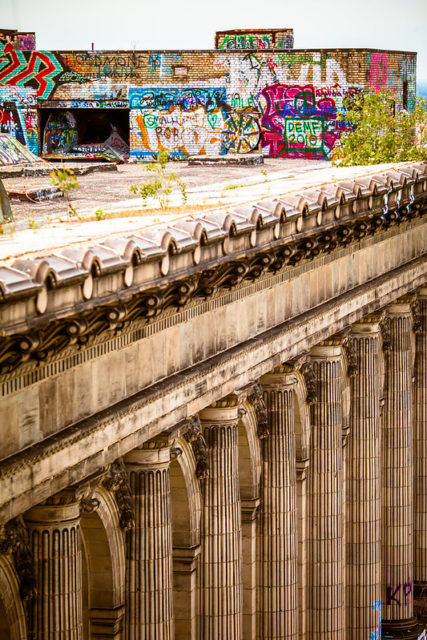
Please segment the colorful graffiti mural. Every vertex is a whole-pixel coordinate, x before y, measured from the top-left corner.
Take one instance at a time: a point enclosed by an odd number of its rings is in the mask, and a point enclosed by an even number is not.
[[[225,88],[204,89],[190,88],[173,88],[171,89],[130,89],[129,94],[129,102],[131,110],[131,156],[138,158],[149,157],[162,150],[167,150],[173,158],[181,158],[193,155],[222,155],[229,152],[247,153],[257,148],[260,136],[260,130],[257,115],[243,111],[239,112],[234,110],[227,104]]]
[[[227,35],[220,40],[219,47],[221,49],[271,49],[273,46],[272,37],[269,35],[244,34],[240,35],[236,34],[237,35]]]
[[[3,85],[36,87],[36,97],[47,100],[59,83],[70,82],[81,82],[87,79],[72,71],[66,70],[57,55],[47,51],[34,51],[26,52],[14,50],[12,43],[0,43],[0,84]]]
[[[19,87],[4,87],[0,86],[0,133],[5,133],[14,136],[20,143],[24,145],[33,153],[37,155],[39,151],[38,118],[35,90],[29,91]]]
[[[216,32],[217,51],[73,52],[21,51],[0,39],[0,132],[9,133],[37,154],[40,138],[58,135],[58,129],[39,131],[40,123],[45,128],[47,120],[40,109],[73,111],[76,116],[77,110],[107,111],[111,126],[118,126],[125,146],[130,141],[131,158],[145,160],[164,148],[176,159],[198,154],[246,153],[261,148],[265,155],[327,159],[345,127],[336,116],[344,110],[346,96],[353,91],[378,91],[386,87],[395,92],[398,108],[413,109],[415,98],[416,59],[414,54],[401,52],[358,50],[353,51],[350,65],[347,51],[333,50],[308,51],[286,48],[293,36],[291,30]],[[88,134],[85,144],[104,144],[112,129],[107,129],[102,140]],[[124,119],[113,116],[113,110],[123,110]],[[60,143],[61,153],[71,153],[71,149]]]
[[[311,85],[282,85],[278,84],[264,88],[260,95],[265,102],[262,118],[262,147],[269,155],[278,156],[283,155],[296,156],[309,154],[313,157],[320,157],[329,158],[340,131],[340,126],[337,121],[337,110],[334,98],[324,96],[316,97],[316,88]]]
[[[223,88],[211,89],[173,88],[169,89],[130,89],[129,94],[131,133],[131,157],[141,158],[149,157],[162,150],[167,150],[172,157],[179,158],[197,154],[206,155],[219,154],[221,150],[221,139],[225,121],[226,94]]]

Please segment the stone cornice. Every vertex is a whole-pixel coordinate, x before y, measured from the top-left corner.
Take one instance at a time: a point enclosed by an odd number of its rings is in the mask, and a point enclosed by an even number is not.
[[[403,294],[425,285],[426,277],[426,264],[423,256],[367,283],[269,330],[258,337],[207,360],[193,368],[160,382],[117,404],[65,429],[61,432],[14,455],[2,462],[0,473],[0,522],[7,521],[76,481],[113,462],[119,457],[157,434],[173,427],[195,413],[216,399],[223,398],[234,389],[250,385],[281,362],[293,360],[333,332],[341,331],[379,308],[378,291],[381,291],[381,305],[387,305]],[[156,414],[155,423],[149,423],[150,407],[161,398],[168,411],[164,414]],[[217,369],[221,370],[221,385],[213,385]],[[62,459],[59,452],[67,450],[67,457]],[[120,442],[115,440],[120,432]],[[55,475],[50,471],[55,466]]]
[[[57,255],[49,267],[49,257],[35,258],[25,262],[34,290],[25,273],[21,274],[28,286],[18,282],[20,276],[11,274],[9,266],[0,268],[0,287],[7,318],[0,330],[0,375],[11,373],[25,363],[37,365],[50,360],[69,348],[84,349],[100,339],[119,335],[137,322],[149,323],[163,314],[175,313],[196,300],[207,300],[225,290],[231,290],[243,282],[254,282],[267,273],[273,274],[344,247],[363,238],[423,215],[426,209],[427,169],[423,164],[378,176],[366,186],[361,178],[350,184],[328,185],[328,193],[319,190],[316,204],[312,190],[309,195],[287,196],[288,201],[278,199],[243,208],[239,206],[234,214],[212,214],[205,219],[182,221],[176,239],[168,229],[159,229],[156,237],[163,252],[143,255],[129,239],[114,238],[115,258],[110,255],[113,250],[109,244],[108,262],[104,254],[104,269],[93,248],[74,256],[74,267],[69,264],[71,259],[68,254],[66,269]],[[54,298],[60,290],[78,284],[83,288],[88,280],[131,268],[135,270],[160,256],[169,256],[207,246],[219,245],[210,260],[185,262],[183,271],[161,276],[162,266],[159,262],[160,277],[127,285],[117,281],[118,293],[86,299],[82,288],[82,300],[65,309],[28,314],[28,319],[18,324],[12,322],[14,306],[34,295],[39,296],[41,291]],[[237,249],[228,255],[224,248],[224,239],[235,240]],[[330,194],[333,190],[340,195],[339,209]],[[254,245],[248,234],[255,230],[260,238]],[[386,194],[377,186],[382,182],[388,189]],[[358,201],[356,212],[348,205]],[[63,269],[54,274],[54,265]],[[10,284],[1,286],[2,278]],[[210,225],[210,236],[205,226]],[[241,222],[246,214],[246,223]]]

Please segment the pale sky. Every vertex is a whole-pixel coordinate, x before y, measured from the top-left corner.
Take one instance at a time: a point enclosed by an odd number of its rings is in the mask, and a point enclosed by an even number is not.
[[[96,49],[209,49],[214,47],[215,30],[238,28],[270,28],[293,27],[296,48],[309,48],[346,47],[406,50],[418,52],[417,81],[427,84],[427,0],[355,0],[351,3],[345,0],[270,0],[266,2],[251,0],[217,0],[210,2],[203,0],[164,0],[155,2],[146,0],[75,0],[65,3],[58,0],[0,0],[0,28],[14,28],[36,32],[37,48],[50,50],[73,49],[90,49],[93,41]]]

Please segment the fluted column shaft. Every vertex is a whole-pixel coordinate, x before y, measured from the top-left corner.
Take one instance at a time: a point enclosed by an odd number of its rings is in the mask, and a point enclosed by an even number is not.
[[[418,300],[418,325],[416,335],[415,373],[415,401],[414,405],[415,411],[414,422],[415,434],[414,438],[415,490],[415,525],[414,529],[415,559],[414,574],[416,606],[418,610],[423,616],[423,620],[427,623],[427,288],[423,288],[419,293]]]
[[[173,622],[173,601],[172,550],[170,492],[170,450],[166,443],[160,440],[146,443],[143,448],[134,450],[125,457],[134,504],[135,526],[128,534],[126,591],[126,640],[170,640],[174,637]]]
[[[202,526],[200,636],[204,640],[240,640],[242,631],[242,602],[241,511],[238,466],[238,408],[226,406],[206,409],[199,413],[208,450],[209,475],[204,481],[204,501]]]
[[[344,640],[343,616],[344,602],[343,522],[342,469],[342,360],[340,346],[326,345],[313,348],[311,354],[317,390],[317,400],[311,406],[311,436],[309,482],[309,503],[308,544],[309,548],[308,571],[308,630],[307,637],[311,640]]]
[[[408,634],[415,625],[413,617],[413,470],[412,385],[411,310],[408,302],[400,304],[394,304],[388,308],[389,322],[385,358],[384,406],[382,420],[382,601],[383,631],[387,631],[389,637],[398,637],[404,628]]]
[[[380,457],[380,335],[379,318],[372,318],[353,325],[352,340],[356,363],[355,374],[350,378],[351,392],[350,419],[350,431],[347,446],[347,522],[346,537],[347,583],[346,587],[347,615],[347,640],[362,640],[381,637],[381,508]]]
[[[265,375],[261,380],[264,390],[263,395],[268,417],[269,435],[262,442],[263,448],[262,487],[260,539],[260,628],[259,637],[265,640],[297,640],[298,635],[298,554],[296,502],[296,458],[294,404],[294,386],[297,380],[293,375],[279,372]]]
[[[80,506],[75,497],[59,494],[42,505],[33,508],[25,514],[25,520],[28,528],[34,563],[37,588],[37,597],[31,601],[29,639],[34,640],[83,640],[82,623],[82,567],[80,529]]]

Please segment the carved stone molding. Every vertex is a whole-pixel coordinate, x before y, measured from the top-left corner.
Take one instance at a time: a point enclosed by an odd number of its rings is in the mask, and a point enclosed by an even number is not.
[[[412,311],[413,327],[413,332],[416,334],[420,334],[422,331],[422,319],[420,303],[417,298],[413,298],[410,303],[411,313]]]
[[[208,464],[208,454],[207,447],[202,428],[198,416],[195,416],[188,421],[188,427],[184,435],[184,437],[191,446],[196,462],[196,469],[195,471],[196,475],[199,479],[203,479],[207,477],[209,473]]]
[[[357,364],[357,358],[353,338],[351,335],[347,335],[344,339],[342,344],[346,356],[347,364],[347,373],[348,377],[354,376],[357,372],[358,365]]]
[[[257,434],[259,439],[263,439],[268,437],[269,433],[267,410],[263,397],[262,389],[260,384],[256,383],[247,397],[247,400],[253,405],[257,421]]]
[[[385,315],[380,322],[380,327],[382,339],[382,349],[384,353],[391,351],[391,321],[389,316]]]
[[[225,262],[172,282],[166,280],[160,285],[149,290],[137,292],[129,299],[84,310],[81,314],[57,319],[33,328],[27,332],[0,338],[0,374],[13,372],[24,363],[32,362],[36,365],[56,357],[67,348],[81,349],[91,345],[100,338],[112,337],[130,329],[137,322],[149,323],[166,311],[177,312],[193,300],[210,298],[222,290],[231,290],[244,281],[254,282],[267,272],[274,274],[287,267],[291,267],[359,241],[363,237],[375,234],[407,219],[423,215],[424,205],[416,203],[399,211],[373,213],[368,211],[356,220],[336,221],[334,227],[327,230],[311,229],[309,237],[280,240],[272,247],[259,248],[257,253]]]
[[[28,542],[28,533],[21,517],[12,520],[0,528],[0,553],[8,554],[12,555],[14,565],[19,581],[19,587],[21,599],[25,602],[31,600],[37,595],[37,591],[34,567],[33,558]]]
[[[88,496],[87,497],[83,497],[80,501],[80,509],[81,513],[93,513],[100,505],[100,501],[96,498]]]
[[[310,405],[315,403],[317,399],[317,392],[316,377],[314,373],[312,361],[306,360],[301,366],[299,370],[302,375],[303,376],[306,388],[306,402]]]
[[[104,479],[102,484],[107,490],[111,491],[114,495],[119,512],[119,523],[122,530],[126,531],[134,527],[135,523],[135,517],[131,492],[128,476],[122,459],[119,459],[110,465],[107,476]]]

